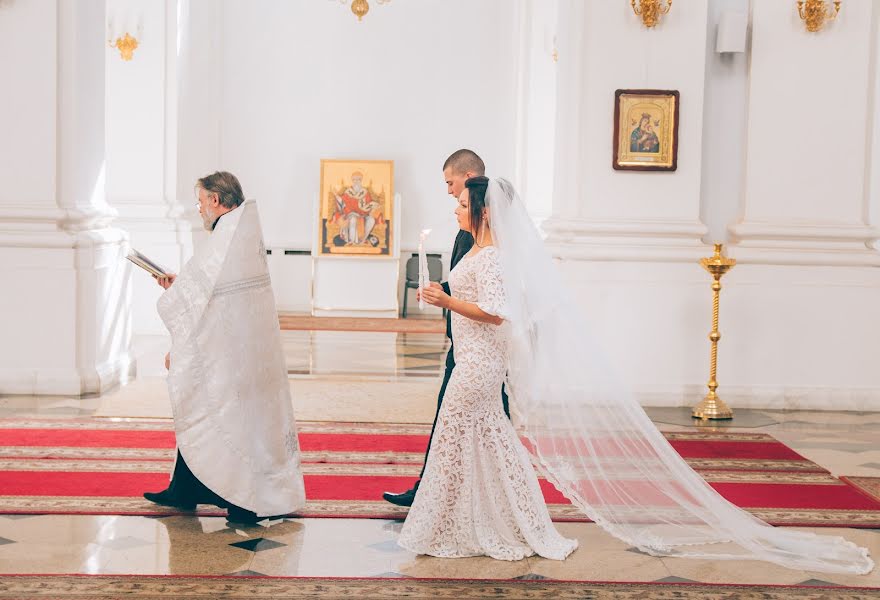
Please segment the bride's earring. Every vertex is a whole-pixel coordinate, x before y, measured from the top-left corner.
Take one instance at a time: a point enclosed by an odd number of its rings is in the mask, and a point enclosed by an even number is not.
[[[484,242],[485,232],[488,225],[487,221],[484,219],[481,226],[480,237],[478,245],[482,248],[484,246]]]

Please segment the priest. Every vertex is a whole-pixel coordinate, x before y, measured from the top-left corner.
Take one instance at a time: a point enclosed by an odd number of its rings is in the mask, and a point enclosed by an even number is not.
[[[166,362],[178,451],[169,487],[161,492],[143,494],[151,502],[191,511],[202,502],[226,508],[231,522],[254,523],[264,518],[285,515],[304,507],[305,497],[297,435],[279,327],[256,203],[244,198],[238,179],[229,172],[216,172],[197,181],[199,212],[210,235],[179,274],[159,278],[159,284],[166,289],[158,301],[158,311],[171,335],[172,346]]]

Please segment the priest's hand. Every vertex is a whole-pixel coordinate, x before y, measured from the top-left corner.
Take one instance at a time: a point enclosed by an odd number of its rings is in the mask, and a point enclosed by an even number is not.
[[[167,274],[167,275],[156,278],[158,283],[162,288],[167,290],[174,282],[176,279],[176,274]]]
[[[170,370],[170,351],[168,354],[167,352],[164,361],[165,366],[166,370]]]
[[[430,285],[422,290],[422,295],[426,303],[443,308],[448,309],[450,306],[452,298],[447,294],[446,294],[441,285],[435,282],[431,282]]]

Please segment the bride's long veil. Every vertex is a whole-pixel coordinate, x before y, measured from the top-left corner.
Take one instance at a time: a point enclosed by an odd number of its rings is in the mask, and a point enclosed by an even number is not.
[[[491,180],[487,198],[491,231],[500,253],[508,305],[505,310],[511,339],[508,380],[511,403],[521,435],[539,470],[580,510],[611,534],[649,554],[702,558],[761,559],[792,568],[827,572],[868,573],[874,565],[866,550],[844,539],[772,527],[725,500],[678,455],[646,415],[630,390],[613,373],[589,334],[579,308],[574,305],[528,213],[509,181]]]

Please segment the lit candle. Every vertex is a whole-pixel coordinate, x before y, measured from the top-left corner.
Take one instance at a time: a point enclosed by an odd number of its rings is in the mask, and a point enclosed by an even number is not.
[[[418,249],[419,259],[419,297],[420,295],[419,306],[420,310],[424,310],[425,304],[424,298],[422,292],[429,284],[429,273],[424,245],[424,241],[431,230],[429,228],[421,231],[419,238],[419,245]]]

